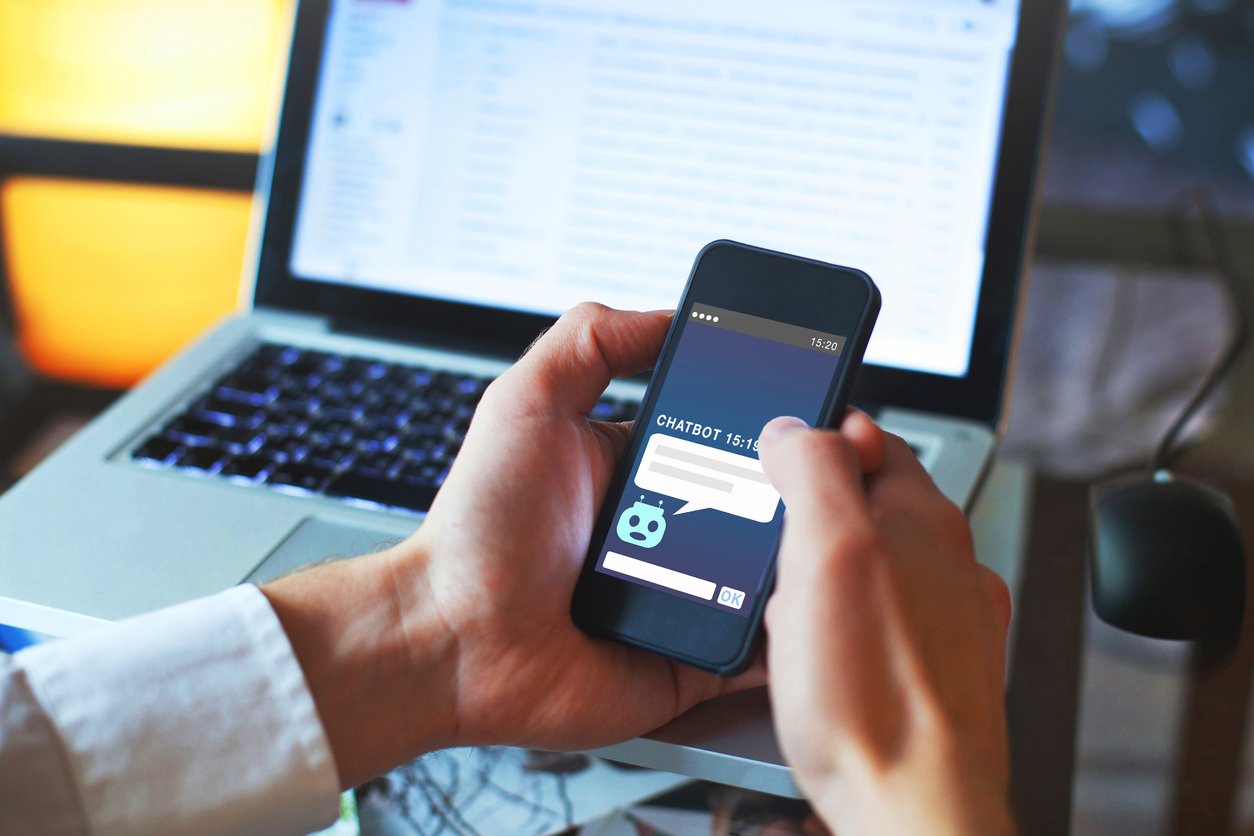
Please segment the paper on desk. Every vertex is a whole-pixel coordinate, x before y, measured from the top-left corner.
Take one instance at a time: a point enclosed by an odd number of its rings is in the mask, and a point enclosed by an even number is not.
[[[510,833],[519,836],[539,836],[560,832],[680,786],[692,780],[683,776],[650,770],[624,769],[595,757],[572,761],[572,765],[584,764],[577,772],[560,773],[528,770],[528,751],[509,747],[481,747],[444,750],[397,769],[358,791],[358,812],[362,836],[404,836],[440,832],[463,836]]]

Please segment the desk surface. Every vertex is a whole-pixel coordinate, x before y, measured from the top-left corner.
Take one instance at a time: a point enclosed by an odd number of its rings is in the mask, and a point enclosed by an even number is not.
[[[1037,479],[1025,573],[1018,603],[1020,628],[1008,696],[1014,802],[1023,834],[1248,834],[1254,831],[1254,749],[1247,740],[1254,679],[1254,618],[1247,616],[1238,644],[1224,648],[1140,638],[1108,627],[1093,615],[1088,595],[1085,549],[1088,482]],[[1254,481],[1213,476],[1233,496],[1247,534],[1254,531]],[[1216,474],[1216,467],[1191,467],[1184,461],[1180,472]],[[1247,572],[1247,601],[1253,602],[1254,573]]]

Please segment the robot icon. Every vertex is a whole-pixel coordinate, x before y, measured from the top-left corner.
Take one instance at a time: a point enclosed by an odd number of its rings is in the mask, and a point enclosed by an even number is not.
[[[622,513],[617,521],[616,532],[620,540],[645,548],[653,548],[660,543],[665,532],[666,522],[661,503],[656,507],[645,504],[641,495],[641,500],[636,502]]]

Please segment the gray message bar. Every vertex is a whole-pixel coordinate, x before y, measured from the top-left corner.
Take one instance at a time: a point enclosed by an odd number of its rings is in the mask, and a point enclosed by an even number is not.
[[[649,471],[703,486],[726,493],[731,493],[734,487],[733,483],[689,471],[681,468],[654,461],[649,467]]]
[[[762,484],[769,484],[769,480],[765,473],[725,463],[714,459],[667,447],[659,444],[655,452],[655,456],[671,459]]]

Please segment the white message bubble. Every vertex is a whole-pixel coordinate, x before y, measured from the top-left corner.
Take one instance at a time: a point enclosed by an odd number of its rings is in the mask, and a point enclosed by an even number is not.
[[[681,499],[687,503],[674,514],[682,514],[705,509],[713,509],[758,522],[769,522],[774,516],[781,497],[771,485],[757,459],[655,432],[650,438],[634,480],[639,488]]]

